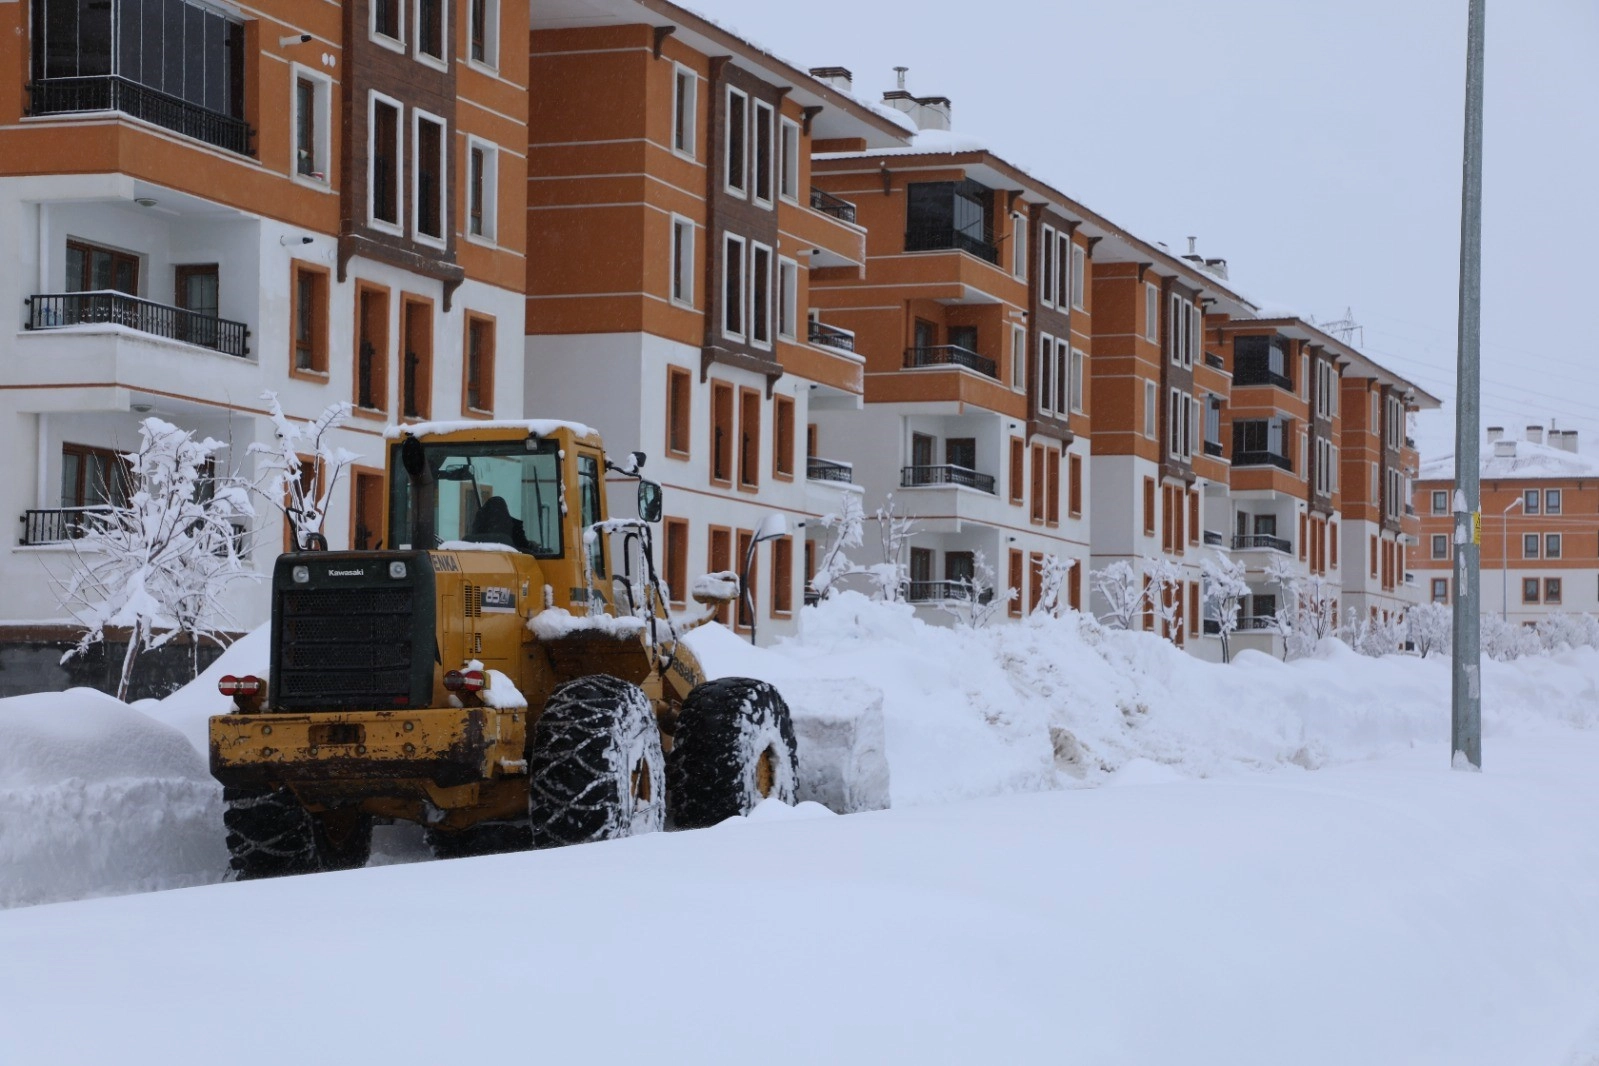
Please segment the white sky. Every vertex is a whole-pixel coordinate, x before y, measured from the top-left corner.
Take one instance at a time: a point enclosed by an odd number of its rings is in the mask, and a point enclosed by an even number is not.
[[[1447,401],[1444,411],[1421,416],[1419,434],[1424,457],[1452,450],[1467,0],[1183,0],[1041,0],[980,4],[932,0],[910,7],[849,0],[811,0],[800,6],[732,0],[689,0],[689,5],[804,67],[842,65],[854,71],[857,94],[874,96],[893,86],[893,66],[909,66],[909,91],[952,97],[955,130],[984,138],[994,150],[1140,235],[1183,252],[1194,234],[1204,255],[1226,257],[1244,294],[1326,321],[1351,310],[1364,329],[1363,350]],[[1585,450],[1599,444],[1599,343],[1591,326],[1595,304],[1588,261],[1599,247],[1599,8],[1595,0],[1490,0],[1488,16],[1483,332],[1483,423],[1518,427],[1551,419],[1582,432]]]

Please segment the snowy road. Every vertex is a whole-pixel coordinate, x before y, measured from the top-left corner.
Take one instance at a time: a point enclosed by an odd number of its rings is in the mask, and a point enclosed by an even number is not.
[[[440,1063],[485,1054],[520,1062],[993,1063],[1583,1063],[1599,1056],[1599,734],[1565,732],[1497,741],[1483,776],[1449,772],[1433,750],[1311,773],[1294,770],[1221,780],[1168,782],[1149,764],[1132,764],[1111,786],[852,816],[775,819],[572,849],[34,907],[0,912],[0,1062],[142,1063],[323,1061]]]

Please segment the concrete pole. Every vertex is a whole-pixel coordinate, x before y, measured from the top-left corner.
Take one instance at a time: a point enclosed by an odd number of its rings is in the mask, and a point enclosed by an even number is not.
[[[1480,597],[1480,491],[1479,478],[1481,249],[1485,0],[1469,0],[1468,49],[1464,143],[1457,379],[1456,486],[1453,503],[1457,593],[1453,607],[1452,710],[1452,764],[1461,769],[1481,770]]]

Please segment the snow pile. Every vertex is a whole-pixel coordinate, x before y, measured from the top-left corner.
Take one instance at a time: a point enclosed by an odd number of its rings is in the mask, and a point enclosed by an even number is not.
[[[528,627],[540,641],[554,641],[577,635],[593,635],[619,640],[636,639],[644,628],[645,620],[634,616],[588,615],[574,615],[561,608],[548,608],[529,618]]]
[[[73,690],[0,700],[0,907],[193,885],[218,880],[228,862],[221,829],[221,794],[202,757],[181,733],[104,694],[90,689]]]

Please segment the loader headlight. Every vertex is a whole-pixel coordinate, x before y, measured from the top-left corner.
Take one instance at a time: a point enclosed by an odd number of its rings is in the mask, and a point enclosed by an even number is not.
[[[398,560],[390,562],[388,570],[389,576],[393,579],[404,579],[407,575],[407,564],[403,561]]]
[[[298,565],[292,568],[293,582],[302,584],[308,583],[310,579],[310,574],[308,566],[302,565]]]

